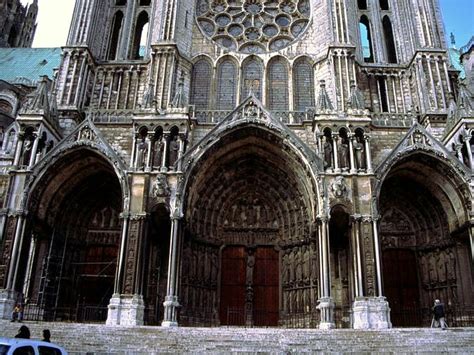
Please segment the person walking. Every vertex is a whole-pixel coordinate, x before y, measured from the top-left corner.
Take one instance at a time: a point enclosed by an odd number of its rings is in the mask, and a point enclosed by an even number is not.
[[[445,321],[445,315],[444,304],[438,299],[434,300],[434,305],[432,309],[433,315],[431,326],[433,328],[441,326],[443,330],[447,329],[447,325]]]

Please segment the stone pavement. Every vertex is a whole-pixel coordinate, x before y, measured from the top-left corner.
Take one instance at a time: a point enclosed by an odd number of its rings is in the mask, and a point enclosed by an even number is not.
[[[143,354],[166,353],[246,353],[250,354],[263,353],[281,354],[298,353],[355,353],[374,354],[379,352],[402,354],[421,352],[459,354],[474,354],[474,328],[453,328],[445,331],[427,328],[403,328],[379,331],[367,331],[346,329],[325,331],[313,329],[251,328],[224,327],[220,328],[178,328],[170,329],[158,327],[107,327],[101,324],[51,323],[40,322],[23,322],[30,328],[33,338],[40,338],[44,328],[51,329],[52,340],[67,349],[70,354]],[[21,324],[0,320],[0,336],[13,337]]]

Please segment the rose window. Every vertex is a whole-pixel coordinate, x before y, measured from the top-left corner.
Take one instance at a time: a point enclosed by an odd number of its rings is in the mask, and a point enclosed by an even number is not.
[[[306,30],[310,17],[310,0],[197,0],[196,12],[197,22],[205,35],[229,50],[247,53],[261,53],[278,50],[288,46]]]

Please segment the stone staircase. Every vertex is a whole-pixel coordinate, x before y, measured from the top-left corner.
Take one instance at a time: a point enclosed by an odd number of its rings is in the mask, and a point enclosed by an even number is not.
[[[474,354],[474,328],[454,328],[444,331],[439,329],[419,328],[383,330],[382,331],[338,330],[325,331],[312,329],[244,328],[225,327],[221,328],[174,328],[170,329],[158,327],[107,327],[103,325],[91,324],[24,322],[30,329],[33,338],[40,338],[43,329],[50,329],[53,341],[62,346],[71,354],[134,354],[173,353],[232,353],[236,352],[255,353],[269,353],[282,354],[308,352],[315,353],[376,353],[383,352],[399,354],[421,352],[468,354]],[[0,321],[0,336],[13,337],[21,324]]]

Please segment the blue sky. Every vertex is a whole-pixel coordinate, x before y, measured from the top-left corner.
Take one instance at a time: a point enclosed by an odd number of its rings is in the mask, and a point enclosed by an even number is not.
[[[467,44],[467,43],[474,34],[474,0],[440,0],[446,30],[448,38],[451,32],[455,33],[457,48],[461,47]]]
[[[73,8],[75,0],[39,0],[40,11],[38,21],[39,22],[37,32],[34,43],[34,47],[56,47],[65,45],[69,28]],[[439,0],[442,8],[447,35],[454,31],[458,48],[466,44],[474,33],[474,0]],[[28,3],[33,0],[20,0],[24,3]]]

